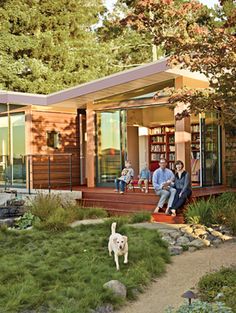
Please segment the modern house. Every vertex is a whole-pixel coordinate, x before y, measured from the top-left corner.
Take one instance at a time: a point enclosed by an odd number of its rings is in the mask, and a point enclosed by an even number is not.
[[[167,87],[180,88],[184,87],[197,88],[208,88],[208,81],[203,75],[169,67],[166,58],[162,60],[122,72],[49,95],[38,95],[1,91],[0,96],[0,185],[31,187],[46,187],[55,188],[85,185],[89,187],[112,186],[114,179],[119,173],[126,159],[131,160],[135,171],[136,176],[145,162],[149,164],[151,171],[157,169],[160,156],[167,159],[169,168],[173,169],[174,160],[180,159],[184,162],[187,170],[191,172],[193,186],[236,185],[236,131],[231,129],[227,130],[220,124],[217,116],[211,113],[207,113],[196,116],[186,116],[181,119],[176,118],[176,114],[183,110],[180,106],[174,110],[169,105],[167,95],[160,91]],[[159,96],[156,101],[153,96],[159,91]]]

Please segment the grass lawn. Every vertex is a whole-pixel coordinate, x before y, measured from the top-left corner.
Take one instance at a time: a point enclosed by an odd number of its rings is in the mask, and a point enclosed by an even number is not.
[[[129,236],[129,265],[123,264],[123,257],[120,258],[120,272],[116,272],[114,259],[109,257],[107,249],[108,238],[110,234],[110,223],[93,226],[82,226],[62,232],[53,233],[40,230],[20,231],[0,231],[0,262],[1,266],[0,277],[0,313],[16,313],[34,309],[38,312],[77,313],[84,313],[89,312],[91,308],[95,308],[103,303],[112,303],[116,306],[120,304],[121,300],[113,296],[110,292],[103,290],[103,284],[112,279],[118,279],[127,286],[129,300],[134,298],[138,290],[142,291],[143,287],[149,282],[152,277],[158,276],[164,272],[166,264],[170,259],[166,244],[161,240],[157,231],[142,229],[137,229],[123,225],[117,227],[117,231]]]

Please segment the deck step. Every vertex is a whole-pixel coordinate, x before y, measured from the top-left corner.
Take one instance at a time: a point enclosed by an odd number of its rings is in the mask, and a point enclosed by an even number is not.
[[[177,215],[175,216],[167,215],[164,213],[152,213],[151,222],[162,222],[172,224],[183,224],[184,222],[184,218],[182,214]]]

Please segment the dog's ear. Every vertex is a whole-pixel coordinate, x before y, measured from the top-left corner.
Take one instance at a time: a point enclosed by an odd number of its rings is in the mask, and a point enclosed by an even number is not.
[[[128,240],[128,237],[127,236],[123,236],[123,238],[125,242],[126,244]]]
[[[113,243],[116,244],[117,242],[117,237],[113,238]]]

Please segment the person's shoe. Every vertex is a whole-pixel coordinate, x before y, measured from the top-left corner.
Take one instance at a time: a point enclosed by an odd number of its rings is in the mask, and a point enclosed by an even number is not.
[[[158,213],[161,208],[160,208],[157,206],[154,211],[154,213]]]
[[[171,215],[171,209],[169,208],[168,207],[165,211],[166,216],[167,215]]]
[[[176,210],[172,209],[171,210],[171,216],[176,216]]]
[[[120,194],[124,194],[124,192],[122,191],[120,191]]]
[[[113,191],[118,193],[120,191],[116,189]]]
[[[148,190],[145,190],[145,193],[148,193]]]

